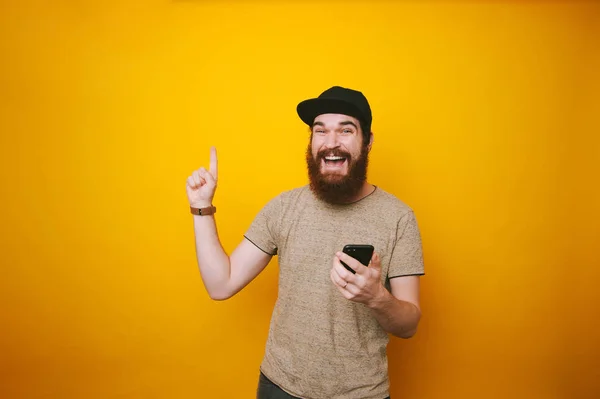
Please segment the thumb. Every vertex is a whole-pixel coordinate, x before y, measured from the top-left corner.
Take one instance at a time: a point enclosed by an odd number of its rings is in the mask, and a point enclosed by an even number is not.
[[[376,269],[381,269],[381,259],[378,253],[374,253],[371,259],[371,262],[370,267],[372,267]]]

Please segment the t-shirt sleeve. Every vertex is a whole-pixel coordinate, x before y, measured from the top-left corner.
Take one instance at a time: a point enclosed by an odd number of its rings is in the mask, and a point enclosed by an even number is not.
[[[402,216],[398,224],[397,237],[391,258],[388,274],[388,278],[399,277],[413,275],[424,275],[424,266],[422,246],[420,231],[418,225],[414,212],[411,210]]]
[[[247,239],[264,252],[270,255],[276,255],[278,250],[279,234],[279,223],[281,212],[281,197],[276,197],[267,203],[259,212],[254,219],[244,236]]]

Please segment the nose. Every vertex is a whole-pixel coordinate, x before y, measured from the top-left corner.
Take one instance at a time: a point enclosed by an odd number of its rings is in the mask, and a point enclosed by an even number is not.
[[[340,145],[338,138],[338,135],[334,132],[330,132],[332,133],[327,134],[325,138],[324,147],[328,149],[331,149],[339,147]]]

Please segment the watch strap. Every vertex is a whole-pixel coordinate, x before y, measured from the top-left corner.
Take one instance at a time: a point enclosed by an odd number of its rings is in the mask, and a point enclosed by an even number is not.
[[[215,213],[216,213],[216,207],[214,206],[205,207],[201,208],[197,208],[190,206],[190,210],[193,215],[197,215],[202,216],[211,215]]]

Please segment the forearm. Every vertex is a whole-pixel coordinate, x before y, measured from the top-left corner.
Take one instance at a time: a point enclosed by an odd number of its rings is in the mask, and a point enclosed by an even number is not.
[[[195,245],[198,265],[200,270],[201,276],[207,291],[212,299],[225,299],[229,297],[228,288],[228,283],[230,279],[230,259],[224,250],[219,239],[214,215],[200,216],[194,215]]]
[[[372,301],[368,305],[377,320],[385,331],[401,338],[411,338],[416,332],[421,315],[419,308],[410,302],[400,300],[396,298],[387,290],[383,289],[380,296]]]

